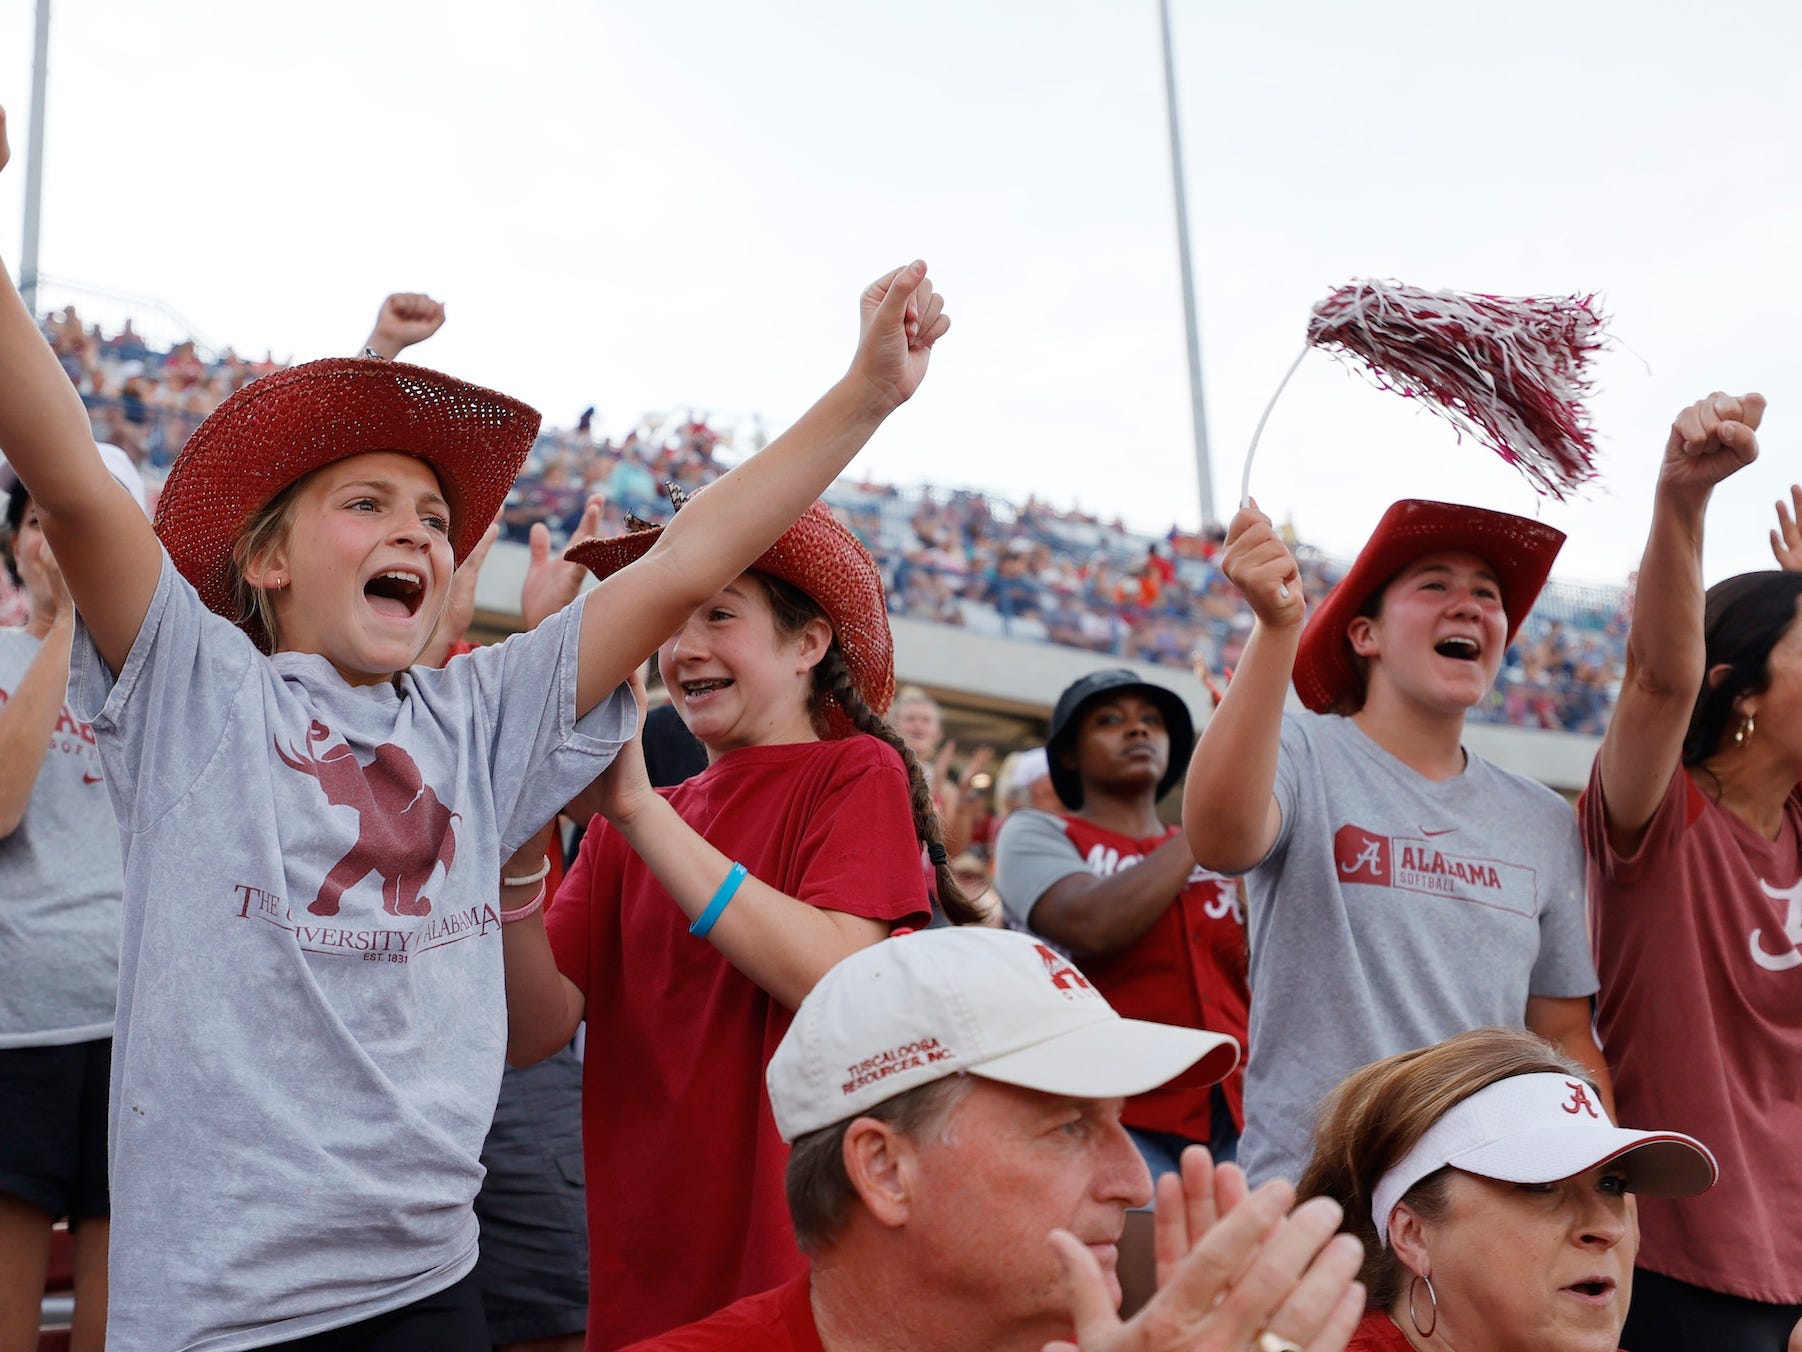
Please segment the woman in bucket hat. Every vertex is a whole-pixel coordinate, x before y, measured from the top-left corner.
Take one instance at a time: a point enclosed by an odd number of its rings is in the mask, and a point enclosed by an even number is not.
[[[124,843],[126,894],[112,1099],[113,1229],[109,1342],[120,1347],[237,1349],[367,1333],[366,1347],[487,1348],[471,1284],[480,1147],[494,1106],[505,1041],[502,932],[542,924],[532,903],[504,917],[494,903],[494,868],[609,761],[634,730],[629,693],[616,689],[674,624],[773,542],[919,382],[944,319],[918,264],[888,275],[864,294],[863,335],[849,373],[782,439],[738,468],[662,548],[530,634],[428,671],[408,671],[444,606],[454,565],[480,538],[532,441],[538,416],[518,402],[421,368],[376,360],[320,361],[254,382],[224,403],[196,433],[169,476],[155,533],[105,482],[79,401],[10,284],[0,289],[0,447],[28,485],[83,620],[74,681],[95,726]]]
[[[1802,573],[1750,572],[1702,589],[1702,551],[1706,510],[1715,486],[1756,459],[1764,398],[1714,393],[1677,415],[1660,464],[1619,700],[1579,805],[1602,986],[1598,1017],[1624,1120],[1669,1122],[1714,1144],[1722,1159],[1722,1183],[1708,1200],[1655,1200],[1642,1205],[1637,1294],[1622,1343],[1634,1352],[1679,1352],[1721,1348],[1780,1352],[1802,1315],[1802,1230],[1795,1207],[1802,1176],[1795,1145],[1802,1123],[1796,1084],[1802,1053],[1802,628]]]
[[[1243,1042],[1246,1034],[1246,931],[1238,881],[1197,867],[1181,831],[1160,821],[1157,803],[1181,778],[1193,744],[1192,716],[1180,696],[1126,668],[1093,672],[1067,687],[1055,705],[1047,748],[1050,779],[1066,811],[1061,816],[1028,810],[1011,814],[997,842],[997,883],[1010,922],[1067,949],[1114,1005],[1134,1017],[1209,1029]],[[1128,1102],[1122,1118],[1154,1177],[1176,1171],[1185,1145],[1206,1144],[1216,1162],[1232,1161],[1239,1133],[1242,1074],[1236,1070],[1216,1084],[1182,1076]]]
[[[583,801],[598,814],[549,915],[538,978],[517,986],[512,1057],[529,1060],[564,1044],[584,1017],[589,1031],[584,1093],[591,1302],[587,1346],[602,1351],[662,1333],[805,1270],[782,1195],[786,1155],[762,1083],[762,1070],[811,985],[843,956],[884,938],[896,923],[924,924],[929,906],[919,862],[923,843],[935,863],[940,900],[954,921],[979,919],[953,881],[919,761],[883,716],[894,694],[893,649],[879,569],[866,548],[819,503],[747,570],[695,610],[662,644],[657,659],[674,707],[708,752],[708,769],[662,794],[652,789],[638,748],[630,746]],[[656,545],[660,527],[573,546],[566,555],[606,581]],[[718,491],[709,486],[677,512],[678,521]],[[528,873],[539,860],[527,855],[513,865]]]
[[[1712,1153],[1693,1137],[1670,1130],[1625,1130],[1613,1124],[1591,1073],[1522,1029],[1484,1028],[1374,1063],[1347,1076],[1323,1109],[1299,1196],[1327,1196],[1344,1206],[1343,1230],[1363,1242],[1367,1313],[1351,1343],[1352,1352],[1517,1352],[1615,1352],[1635,1287],[1636,1201],[1693,1197],[1714,1185],[1718,1173]],[[1710,1347],[1743,1348],[1724,1332]]]
[[[1184,826],[1198,863],[1248,875],[1251,1009],[1241,1161],[1255,1181],[1300,1171],[1314,1107],[1339,1078],[1358,1065],[1481,1026],[1525,1023],[1608,1083],[1590,1027],[1590,996],[1597,987],[1584,925],[1581,856],[1571,811],[1553,791],[1488,763],[1461,745],[1466,713],[1487,697],[1504,652],[1547,576],[1563,535],[1530,519],[1471,507],[1410,499],[1392,505],[1348,572],[1305,628],[1302,584],[1293,556],[1255,505],[1235,516],[1221,566],[1249,600],[1256,622],[1236,674],[1195,751],[1184,800]],[[1305,712],[1282,711],[1291,675]]]

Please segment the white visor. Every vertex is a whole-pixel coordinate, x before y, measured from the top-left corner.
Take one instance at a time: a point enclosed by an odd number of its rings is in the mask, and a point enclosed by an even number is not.
[[[1380,1243],[1388,1245],[1388,1222],[1398,1202],[1420,1181],[1447,1165],[1489,1179],[1515,1183],[1551,1183],[1618,1160],[1629,1191],[1668,1197],[1692,1196],[1712,1186],[1719,1174],[1713,1156],[1699,1141],[1679,1133],[1622,1129],[1613,1125],[1592,1086],[1560,1074],[1532,1073],[1499,1080],[1458,1103],[1430,1127],[1413,1149],[1381,1178],[1374,1191],[1372,1213]]]

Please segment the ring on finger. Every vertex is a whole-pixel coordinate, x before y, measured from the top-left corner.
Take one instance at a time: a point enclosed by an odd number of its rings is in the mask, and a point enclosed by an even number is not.
[[[1254,1343],[1259,1352],[1305,1352],[1300,1344],[1266,1329],[1259,1332]]]

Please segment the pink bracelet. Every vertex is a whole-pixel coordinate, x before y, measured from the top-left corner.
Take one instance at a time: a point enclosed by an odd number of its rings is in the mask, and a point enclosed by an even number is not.
[[[524,919],[540,911],[546,898],[548,882],[541,882],[535,897],[529,904],[513,909],[500,909],[499,916],[501,923],[506,924]]]

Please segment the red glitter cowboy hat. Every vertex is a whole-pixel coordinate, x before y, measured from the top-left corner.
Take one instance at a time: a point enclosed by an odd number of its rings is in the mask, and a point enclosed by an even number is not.
[[[825,503],[816,501],[749,569],[797,586],[819,605],[830,622],[854,688],[875,713],[885,716],[892,702],[895,686],[893,640],[887,617],[885,592],[878,565],[862,542],[832,515]],[[604,579],[643,556],[660,537],[663,527],[628,518],[627,534],[572,545],[563,556]],[[833,738],[859,732],[833,698],[826,698],[826,718]],[[669,488],[672,501],[679,510],[688,495],[672,483]]]
[[[1566,536],[1560,531],[1530,519],[1486,509],[1424,500],[1404,500],[1390,506],[1346,575],[1326,597],[1303,630],[1294,670],[1294,686],[1304,706],[1318,713],[1332,712],[1363,694],[1364,679],[1347,633],[1348,625],[1397,573],[1420,556],[1445,551],[1466,552],[1480,557],[1496,571],[1508,624],[1506,642],[1511,642],[1540,591]]]
[[[430,464],[451,507],[453,554],[458,565],[476,545],[504,500],[536,436],[541,415],[520,401],[419,366],[370,357],[325,359],[288,368],[253,381],[221,403],[188,440],[173,464],[159,502],[154,525],[177,568],[214,612],[236,620],[230,581],[230,554],[248,522],[281,491],[317,469],[363,452],[391,451],[414,456]]]

